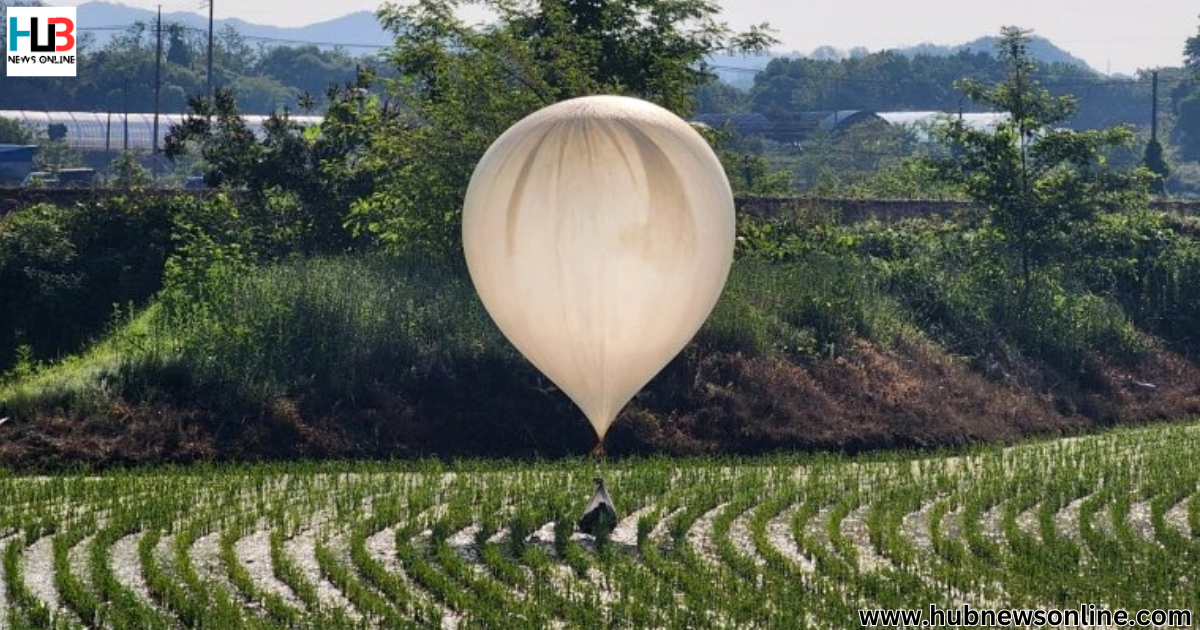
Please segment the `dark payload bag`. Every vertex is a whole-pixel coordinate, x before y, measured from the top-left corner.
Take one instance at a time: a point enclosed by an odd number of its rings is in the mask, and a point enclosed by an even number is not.
[[[596,487],[594,494],[577,524],[579,530],[596,536],[602,526],[611,532],[617,523],[618,517],[614,504],[606,489],[602,478],[598,477],[594,479]]]

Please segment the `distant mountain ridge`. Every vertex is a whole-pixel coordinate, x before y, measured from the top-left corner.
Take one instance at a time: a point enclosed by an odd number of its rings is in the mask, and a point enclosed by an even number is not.
[[[252,23],[236,18],[217,19],[214,24],[218,32],[226,25],[231,26],[252,42],[281,40],[285,43],[316,43],[328,47],[333,44],[342,44],[353,54],[364,54],[392,43],[392,37],[380,25],[372,11],[358,11],[330,20],[301,27],[282,27]],[[722,80],[745,89],[753,84],[754,71],[762,70],[775,57],[837,59],[866,55],[870,52],[864,46],[846,50],[822,45],[808,53],[798,52],[774,52],[762,55],[718,55],[712,59]],[[129,26],[137,22],[152,23],[155,18],[154,11],[99,0],[78,5],[77,13],[81,28],[95,37],[96,43],[101,46],[120,31],[106,29]],[[896,49],[899,53],[911,56],[922,55],[947,56],[965,50],[993,52],[998,37],[984,36],[963,44],[953,45],[939,45],[927,43]],[[1042,37],[1035,36],[1030,39],[1030,53],[1037,60],[1048,63],[1065,63],[1091,69],[1086,62]],[[164,23],[179,23],[190,28],[207,29],[207,18],[199,13],[178,11],[163,14]],[[107,30],[89,30],[100,27]]]
[[[237,18],[217,19],[213,21],[217,33],[226,25],[231,26],[253,43],[257,41],[286,40],[282,43],[319,43],[329,48],[329,44],[342,44],[352,54],[369,53],[392,42],[392,38],[385,32],[371,11],[358,11],[330,20],[300,27],[281,27],[251,23]],[[77,19],[84,32],[93,34],[97,44],[102,46],[112,37],[119,34],[121,30],[107,30],[111,27],[127,27],[137,22],[152,23],[156,18],[155,11],[102,1],[84,3],[77,7]],[[190,28],[206,30],[208,26],[207,17],[193,12],[180,11],[162,14],[164,23],[178,23]],[[106,30],[89,30],[104,27]]]
[[[903,54],[910,56],[922,55],[941,56],[948,56],[964,50],[979,51],[994,53],[1000,37],[994,36],[985,36],[964,44],[947,46],[925,43],[897,50]],[[1036,60],[1045,63],[1061,63],[1077,66],[1095,71],[1087,62],[1056,45],[1048,39],[1035,35],[1029,39],[1029,53]]]
[[[758,55],[716,55],[710,61],[717,67],[716,72],[721,80],[743,89],[749,89],[753,84],[754,72],[764,69],[773,58],[807,58],[837,60],[868,55],[873,52],[864,47],[857,47],[847,50],[826,46],[821,46],[807,53],[797,51],[785,52],[774,52]],[[984,36],[963,44],[953,45],[939,45],[928,43],[894,49],[898,53],[911,57],[920,55],[937,56],[950,56],[965,50],[993,53],[999,38],[995,36]],[[1087,62],[1056,45],[1048,39],[1036,35],[1030,38],[1029,53],[1035,60],[1045,63],[1065,63],[1096,71]]]

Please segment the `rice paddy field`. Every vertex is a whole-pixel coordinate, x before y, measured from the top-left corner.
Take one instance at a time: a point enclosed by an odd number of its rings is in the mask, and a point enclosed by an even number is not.
[[[1200,423],[1164,425],[952,454],[891,454],[862,458],[796,455],[753,459],[656,459],[617,461],[394,463],[212,466],[73,476],[0,476],[0,628],[748,628],[859,628],[858,609],[938,606],[1075,608],[1084,603],[1115,608],[1200,608],[1200,458]],[[597,537],[576,533],[572,523],[590,496],[595,473],[602,473],[622,515],[616,528]]]

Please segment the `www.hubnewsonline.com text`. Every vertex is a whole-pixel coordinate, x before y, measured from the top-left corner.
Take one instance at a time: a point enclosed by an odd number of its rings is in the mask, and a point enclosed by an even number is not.
[[[860,624],[865,627],[917,628],[924,627],[1106,627],[1124,627],[1191,628],[1193,617],[1190,610],[1147,610],[1129,611],[1121,609],[1106,609],[1092,605],[1082,605],[1077,609],[977,609],[965,604],[960,608],[941,608],[932,603],[927,609],[859,609]]]

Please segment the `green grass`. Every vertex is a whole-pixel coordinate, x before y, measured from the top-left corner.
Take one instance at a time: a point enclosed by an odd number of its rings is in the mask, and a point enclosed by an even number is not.
[[[903,339],[927,339],[979,366],[1027,362],[1034,371],[1054,370],[1045,380],[1085,383],[1098,360],[1128,361],[1157,346],[1194,356],[1199,302],[1193,287],[1200,274],[1200,243],[1189,226],[1164,214],[1105,214],[1080,234],[1077,253],[1061,264],[1034,271],[1029,286],[1021,286],[1000,234],[972,220],[913,220],[845,225],[786,217],[773,222],[743,221],[739,226],[739,253],[722,298],[687,352],[694,357],[717,353],[778,357],[797,362],[850,354],[859,339],[884,347]],[[199,398],[233,406],[260,405],[284,396],[328,402],[361,399],[380,386],[392,392],[416,385],[430,369],[473,370],[496,381],[537,377],[488,319],[459,260],[363,254],[329,258],[290,258],[258,265],[238,247],[209,245],[178,253],[167,265],[166,288],[140,313],[127,309],[91,347],[58,361],[35,362],[44,349],[32,348],[0,380],[0,413],[26,415],[34,411],[92,409],[118,399],[136,405],[167,397],[189,404]]]
[[[857,627],[858,608],[953,606],[1077,607],[1091,602],[1112,607],[1198,609],[1200,597],[1189,581],[1200,558],[1200,531],[1195,531],[1200,470],[1193,465],[1200,423],[1116,430],[1087,437],[939,455],[888,452],[869,457],[797,456],[510,463],[491,461],[241,465],[154,469],[89,476],[0,476],[0,521],[9,622],[16,626],[97,627],[293,628],[430,627],[451,616],[467,628],[540,628],[556,622],[572,627]],[[560,524],[583,508],[596,472],[605,475],[623,518],[640,510],[640,519],[601,547]],[[30,583],[31,544],[52,535],[57,607],[41,599],[46,585]],[[106,551],[123,536],[139,534],[140,578],[114,565]],[[255,567],[239,555],[239,539],[264,531],[271,566]],[[197,540],[216,536],[215,567],[199,556]],[[1064,507],[1078,499],[1078,524],[1065,519]],[[123,586],[138,578],[146,583],[148,598]],[[528,537],[537,529],[554,530],[541,539]]]
[[[115,390],[122,380],[122,371],[133,361],[146,361],[153,357],[160,357],[171,350],[151,335],[157,313],[157,307],[151,307],[122,324],[110,335],[78,355],[70,356],[54,364],[42,364],[30,366],[28,376],[0,379],[0,408],[13,415],[28,414],[36,410],[85,410],[99,406],[114,398]]]
[[[412,259],[367,256],[307,259],[262,267],[234,276],[200,302],[168,292],[162,302],[118,322],[110,334],[84,352],[56,363],[33,366],[0,382],[0,411],[19,416],[38,410],[90,410],[116,400],[145,402],[167,397],[185,400],[203,390],[232,403],[260,403],[282,396],[302,394],[325,400],[360,400],[381,383],[395,389],[410,385],[429,365],[485,366],[497,380],[530,373],[532,369],[508,344],[485,313],[462,266]],[[735,263],[725,294],[693,344],[693,352],[740,352],[752,356],[779,356],[798,359],[844,352],[853,338],[864,337],[887,343],[908,330],[897,303],[878,288],[865,268],[820,253],[804,260],[776,263],[750,258]]]

